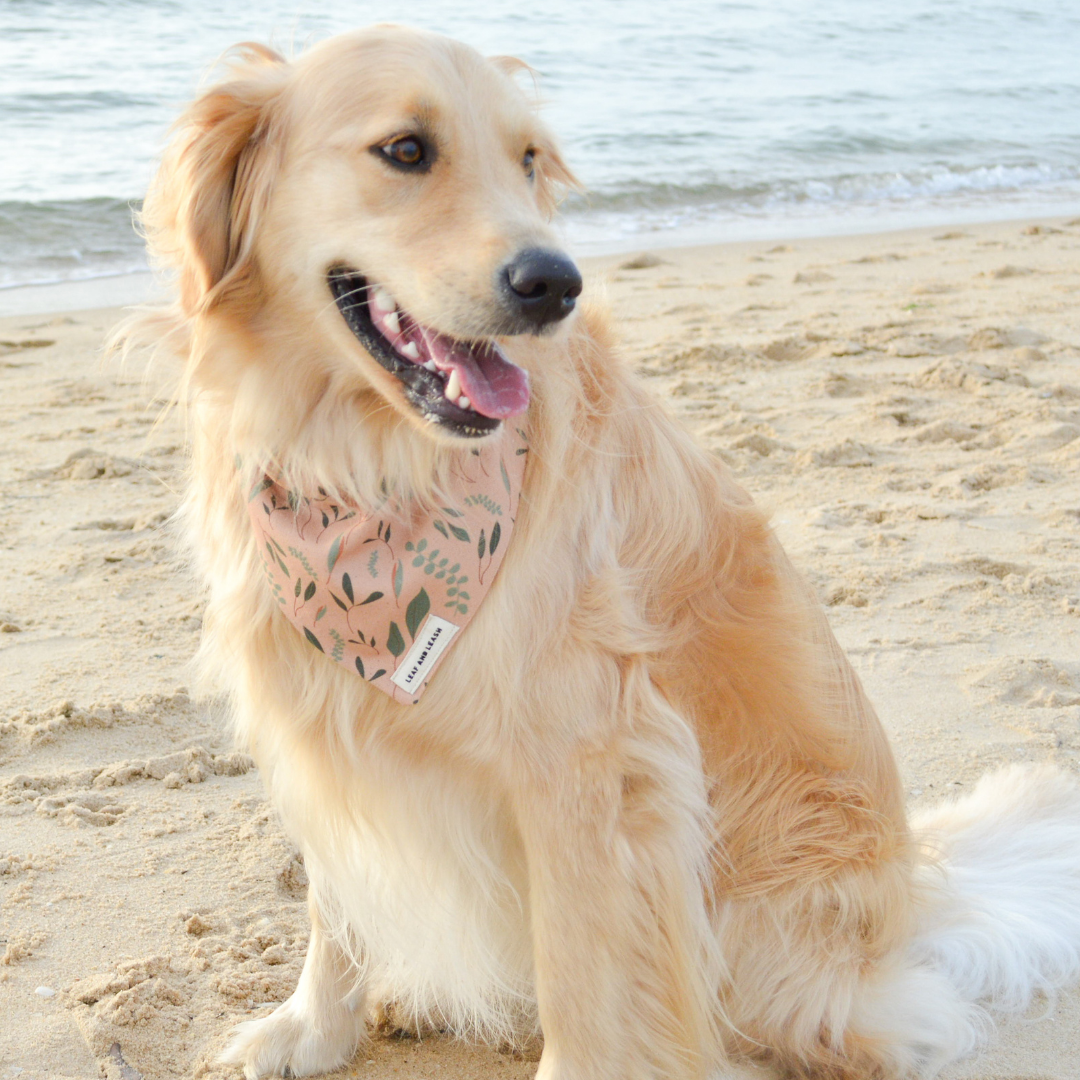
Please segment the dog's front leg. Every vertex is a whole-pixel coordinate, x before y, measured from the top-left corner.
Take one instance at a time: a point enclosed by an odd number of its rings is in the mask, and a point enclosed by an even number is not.
[[[537,1080],[634,1080],[701,1076],[718,1060],[714,1033],[717,986],[716,948],[703,891],[708,861],[706,800],[696,744],[681,719],[662,706],[660,721],[588,746],[573,748],[557,763],[518,777],[517,812],[528,864],[531,924],[539,1012],[545,1043]]]
[[[303,1077],[331,1071],[349,1062],[365,1034],[364,1004],[366,995],[358,980],[359,972],[349,957],[323,927],[312,888],[309,892],[311,933],[303,970],[294,993],[269,1016],[237,1025],[220,1059],[222,1063],[243,1065],[247,1080],[280,1076]]]

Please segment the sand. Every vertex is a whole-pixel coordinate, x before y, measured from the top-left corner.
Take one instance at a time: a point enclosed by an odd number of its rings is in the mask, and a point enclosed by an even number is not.
[[[780,536],[819,593],[895,742],[912,806],[968,790],[981,773],[1004,762],[1049,760],[1080,769],[1080,223],[1059,220],[652,252],[590,261],[588,288],[605,287],[632,362],[675,411],[772,512]],[[117,310],[0,319],[0,1031],[0,1078],[237,1078],[212,1062],[233,1022],[261,1014],[288,995],[301,969],[307,927],[303,868],[267,805],[256,770],[232,748],[213,702],[192,702],[187,667],[199,635],[201,602],[167,532],[185,457],[177,419],[154,426],[160,407],[139,375],[99,361],[100,344]],[[948,1072],[950,1078],[1066,1080],[1080,1076],[1080,994],[1070,993],[1049,1017],[1004,1022],[987,1053]],[[443,1040],[377,1035],[342,1076],[530,1077],[536,1061]]]

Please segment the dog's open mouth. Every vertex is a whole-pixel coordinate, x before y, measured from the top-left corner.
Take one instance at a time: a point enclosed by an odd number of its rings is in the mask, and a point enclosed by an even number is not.
[[[502,420],[524,412],[529,402],[528,373],[509,361],[493,341],[460,341],[423,327],[398,307],[388,290],[372,284],[359,272],[339,267],[329,271],[328,282],[338,307],[350,329],[370,355],[402,382],[407,399],[426,419],[462,437],[481,437],[497,429]]]

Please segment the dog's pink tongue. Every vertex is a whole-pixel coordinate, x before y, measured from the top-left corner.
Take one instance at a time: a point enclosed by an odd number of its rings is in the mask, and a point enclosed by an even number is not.
[[[430,335],[425,342],[438,368],[457,371],[464,394],[475,411],[489,418],[502,419],[518,415],[525,411],[529,402],[529,383],[527,373],[507,359],[496,345],[490,343],[474,346],[439,335]]]

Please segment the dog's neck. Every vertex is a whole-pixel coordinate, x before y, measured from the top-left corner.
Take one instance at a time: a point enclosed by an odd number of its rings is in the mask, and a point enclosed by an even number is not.
[[[276,357],[266,357],[265,362],[238,373],[233,385],[216,392],[194,394],[194,407],[199,419],[198,426],[212,444],[225,447],[242,462],[247,478],[268,472],[294,491],[313,492],[320,488],[353,505],[374,506],[384,499],[386,489],[396,491],[404,502],[436,505],[451,485],[452,476],[477,450],[500,446],[518,427],[512,419],[487,438],[470,441],[443,439],[401,416],[370,387],[325,370],[304,384],[293,373],[299,365],[288,366]]]

